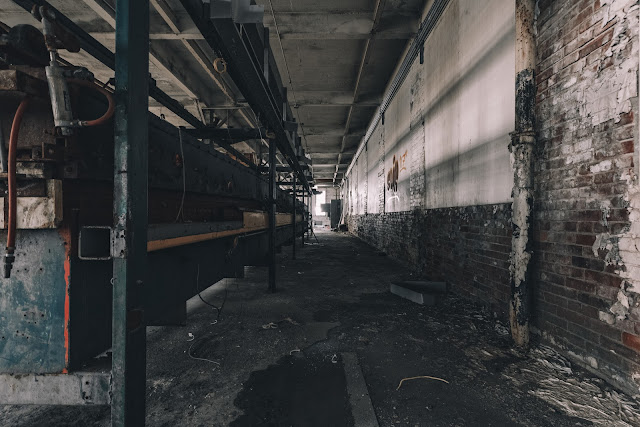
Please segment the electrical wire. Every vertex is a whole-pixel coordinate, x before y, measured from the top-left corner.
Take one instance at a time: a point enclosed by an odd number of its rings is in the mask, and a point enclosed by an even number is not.
[[[205,300],[202,296],[199,287],[199,264],[197,264],[196,288],[198,295],[199,299],[205,304],[213,308],[217,311],[217,315],[215,320],[216,324],[219,320],[223,309],[227,299],[228,294],[228,290],[225,285],[225,295],[222,303],[219,307]]]
[[[220,363],[216,361],[210,359],[198,357],[192,355],[191,351],[197,340],[194,340],[190,346],[188,350],[188,354],[191,359],[209,362],[214,364],[218,366],[220,366]]]

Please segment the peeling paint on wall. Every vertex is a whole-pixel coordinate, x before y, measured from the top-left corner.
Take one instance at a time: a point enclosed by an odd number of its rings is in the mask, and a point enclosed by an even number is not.
[[[621,177],[629,182],[629,191],[625,198],[629,215],[629,225],[618,234],[603,233],[598,234],[592,248],[595,256],[599,256],[601,252],[605,254],[605,263],[615,266],[615,272],[623,278],[614,304],[609,308],[609,312],[601,314],[600,319],[609,324],[615,324],[609,313],[619,322],[630,318],[633,310],[634,316],[633,320],[640,323],[640,317],[636,313],[640,314],[640,188],[637,177],[630,172]]]

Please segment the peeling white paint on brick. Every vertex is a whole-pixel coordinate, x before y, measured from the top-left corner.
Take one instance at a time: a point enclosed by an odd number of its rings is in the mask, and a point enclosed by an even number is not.
[[[606,160],[590,167],[591,174],[592,173],[597,173],[611,170],[612,166],[612,161],[610,160]]]

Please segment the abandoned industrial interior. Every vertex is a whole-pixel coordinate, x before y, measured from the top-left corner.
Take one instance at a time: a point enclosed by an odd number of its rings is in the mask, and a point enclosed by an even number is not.
[[[0,426],[640,426],[640,361],[639,0],[0,0],[0,270]]]

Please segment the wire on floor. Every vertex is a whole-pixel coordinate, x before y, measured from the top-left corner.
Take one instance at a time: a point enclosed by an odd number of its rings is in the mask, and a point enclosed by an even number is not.
[[[199,299],[205,304],[213,308],[217,311],[217,315],[214,324],[218,322],[227,299],[228,294],[228,290],[225,283],[225,295],[222,303],[219,307],[205,300],[202,296],[199,287],[199,264],[197,264],[196,291],[197,289]]]

